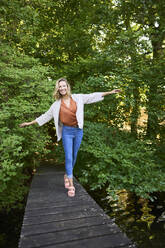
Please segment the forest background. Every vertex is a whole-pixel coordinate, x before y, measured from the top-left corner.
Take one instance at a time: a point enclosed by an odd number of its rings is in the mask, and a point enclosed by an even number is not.
[[[105,189],[109,196],[115,195],[116,190],[124,189],[144,198],[152,198],[152,193],[165,191],[164,142],[165,125],[164,116],[165,62],[165,0],[129,0],[125,1],[117,0],[20,0],[0,0],[0,143],[0,210],[22,207],[22,202],[28,190],[28,183],[34,169],[53,147],[56,163],[64,163],[64,157],[61,142],[57,144],[53,122],[50,122],[42,127],[32,126],[22,129],[18,127],[21,122],[33,120],[41,114],[48,110],[53,101],[52,95],[56,79],[64,76],[70,81],[73,93],[85,93],[106,91],[118,88],[122,89],[122,94],[106,96],[104,101],[85,107],[85,120],[84,137],[78,158],[78,165],[75,169],[75,173],[83,184],[93,189]]]

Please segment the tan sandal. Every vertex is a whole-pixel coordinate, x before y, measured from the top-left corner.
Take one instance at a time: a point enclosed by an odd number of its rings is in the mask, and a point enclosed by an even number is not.
[[[69,180],[66,176],[65,174],[64,177],[64,184],[65,188],[67,188],[68,190],[69,186]]]
[[[68,196],[70,197],[74,197],[75,195],[75,187],[74,186],[70,186],[69,188],[68,186]]]

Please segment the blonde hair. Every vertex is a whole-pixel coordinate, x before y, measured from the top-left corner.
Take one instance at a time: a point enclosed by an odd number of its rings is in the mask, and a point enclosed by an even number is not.
[[[65,93],[69,96],[71,96],[71,90],[70,85],[67,80],[66,78],[59,78],[56,82],[55,88],[53,94],[53,98],[56,98],[54,99],[59,100],[61,97],[62,99],[62,97],[59,91],[59,83],[62,81],[66,82],[67,88],[67,93]]]

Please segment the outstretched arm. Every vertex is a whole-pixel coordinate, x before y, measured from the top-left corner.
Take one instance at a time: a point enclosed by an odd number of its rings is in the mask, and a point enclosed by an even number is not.
[[[107,92],[102,93],[102,95],[103,97],[107,95],[114,94],[121,92],[121,90],[119,89],[114,89],[114,90]]]
[[[107,92],[98,92],[87,94],[80,94],[82,95],[84,104],[89,104],[93,103],[98,102],[104,99],[104,96],[111,94],[113,94],[121,92],[121,90],[119,89],[114,89],[114,90]]]
[[[25,122],[20,124],[19,126],[22,127],[28,126],[38,123],[40,127],[41,126],[43,125],[52,119],[53,118],[53,114],[52,107],[53,109],[53,104],[52,104],[48,111],[43,114],[34,120],[30,122]]]
[[[28,126],[38,123],[36,122],[38,121],[34,120],[30,122],[25,122],[20,124],[19,126],[22,127]]]

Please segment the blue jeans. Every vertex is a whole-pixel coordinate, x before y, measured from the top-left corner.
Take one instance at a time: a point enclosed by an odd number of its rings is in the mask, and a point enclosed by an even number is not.
[[[78,151],[79,150],[83,135],[83,129],[76,127],[67,126],[63,125],[62,132],[62,141],[64,149],[65,155],[65,167],[68,178],[72,178],[73,176],[73,169],[76,162],[77,155]]]

